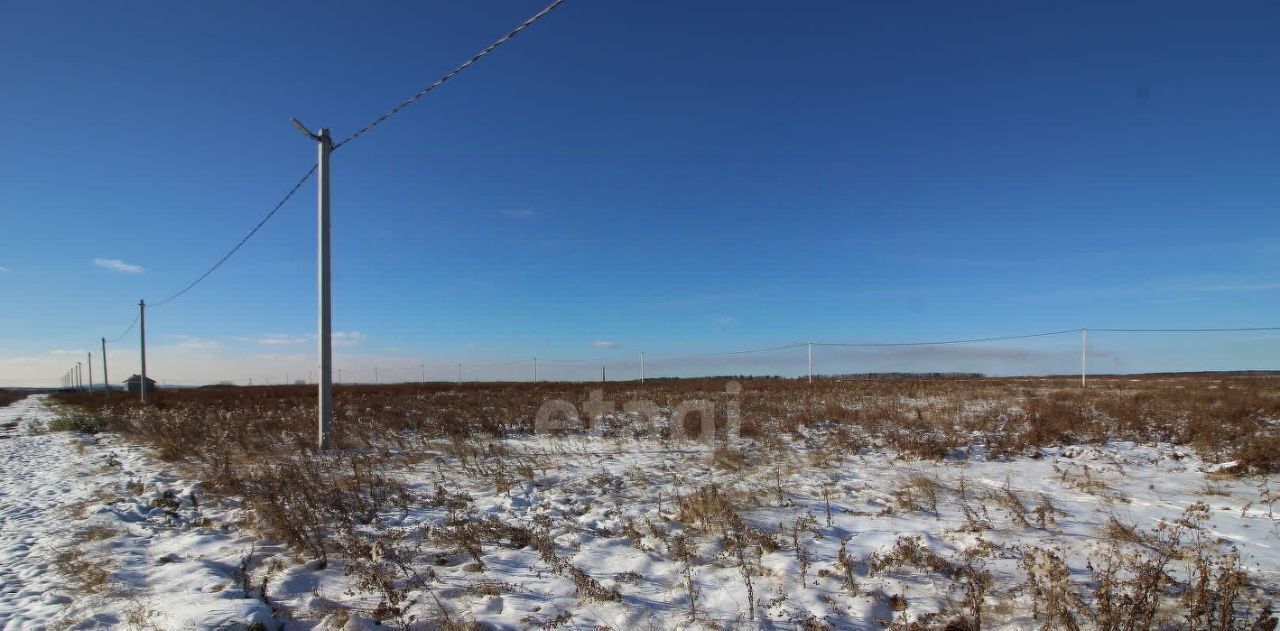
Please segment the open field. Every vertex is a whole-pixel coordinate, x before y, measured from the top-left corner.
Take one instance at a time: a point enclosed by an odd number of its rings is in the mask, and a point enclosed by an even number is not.
[[[0,406],[6,406],[18,401],[27,397],[29,393],[13,390],[8,390],[0,389]]]
[[[1280,377],[1255,374],[1095,378],[1085,390],[1073,379],[759,380],[689,380],[602,384],[436,384],[338,388],[336,402],[337,451],[316,454],[313,387],[210,388],[159,392],[149,408],[123,396],[59,394],[62,411],[46,428],[85,431],[150,447],[151,466],[199,483],[200,494],[167,494],[170,528],[238,533],[261,541],[236,568],[238,597],[267,605],[269,628],[372,628],[373,621],[408,628],[555,628],[1268,629],[1270,600],[1280,592],[1280,474]],[[534,432],[539,406],[560,399],[582,417],[580,425],[551,434]],[[715,441],[688,439],[708,430],[698,409],[715,418]],[[158,614],[148,624],[168,629]]]

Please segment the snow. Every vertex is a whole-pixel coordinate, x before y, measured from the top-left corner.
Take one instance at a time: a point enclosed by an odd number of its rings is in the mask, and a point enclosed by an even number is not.
[[[470,498],[461,509],[418,500],[407,510],[382,514],[376,528],[416,535],[435,578],[430,594],[414,593],[425,604],[438,597],[452,616],[499,629],[523,629],[564,621],[564,628],[788,628],[811,618],[838,628],[879,628],[890,619],[914,619],[957,604],[954,586],[938,576],[906,568],[871,574],[866,559],[889,551],[901,537],[919,537],[923,546],[951,560],[981,540],[1000,546],[986,565],[1006,591],[989,594],[989,606],[1003,599],[1016,604],[991,614],[985,628],[1015,629],[1038,625],[1006,589],[1023,581],[1018,549],[1054,549],[1079,577],[1090,562],[1115,553],[1105,529],[1112,518],[1148,531],[1202,501],[1210,508],[1205,532],[1236,549],[1255,582],[1274,596],[1280,577],[1280,525],[1267,502],[1278,478],[1223,476],[1230,463],[1207,464],[1182,447],[1130,443],[1044,448],[1037,459],[912,461],[879,447],[845,451],[816,434],[803,438],[770,437],[771,446],[747,443],[741,465],[717,466],[711,449],[691,443],[541,436],[458,444],[428,442],[430,452],[395,473],[419,498],[434,497],[438,486]],[[54,415],[42,397],[33,397],[0,410],[0,427],[21,419],[0,441],[0,629],[115,628],[140,620],[163,629],[219,629],[260,621],[293,629],[383,629],[355,609],[376,605],[377,596],[357,591],[340,558],[323,569],[241,527],[248,517],[235,498],[204,498],[198,484],[116,435],[28,434],[27,428]],[[489,517],[517,526],[546,525],[558,555],[622,598],[615,601],[584,598],[568,572],[553,571],[532,546],[517,548],[485,542],[481,565],[425,535],[452,516]],[[784,545],[760,553],[753,621],[737,559],[715,533],[678,519],[677,499],[713,485],[738,508],[747,526],[775,535]],[[58,571],[58,555],[74,548],[109,564],[110,584],[95,594]],[[1047,524],[1020,524],[1012,509],[991,498],[1012,492],[1030,509],[1045,500],[1056,508]],[[686,567],[672,557],[675,539],[688,535],[697,619],[691,621]],[[836,563],[842,543],[856,563],[857,592],[851,594]],[[263,578],[277,617],[256,591],[241,589],[239,569],[246,559],[256,585]],[[490,455],[487,468],[460,461],[455,454],[468,449]],[[939,490],[936,508],[910,489],[931,484]],[[493,445],[506,449],[504,477],[494,476]],[[965,500],[987,526],[974,532],[965,516]],[[803,576],[792,532],[812,559]],[[85,537],[95,527],[118,533],[105,538]],[[901,612],[890,607],[891,595],[906,599]],[[435,606],[421,605],[414,613],[430,618]]]
[[[271,610],[260,600],[245,598],[231,578],[241,559],[256,541],[253,536],[194,525],[205,517],[212,523],[230,523],[230,514],[194,507],[191,499],[199,485],[167,473],[140,448],[109,435],[88,436],[64,433],[27,435],[56,416],[42,396],[32,396],[0,410],[0,432],[0,617],[0,629],[104,629],[146,624],[165,629],[221,629],[270,619]],[[81,568],[101,568],[105,575],[101,585],[83,585],[90,572],[81,571],[78,578],[64,574],[59,559],[74,553],[71,561]],[[175,504],[168,513],[155,502],[170,497]]]

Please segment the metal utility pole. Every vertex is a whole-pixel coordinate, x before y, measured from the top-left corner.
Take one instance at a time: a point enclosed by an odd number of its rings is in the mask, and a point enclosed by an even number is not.
[[[330,156],[333,146],[328,128],[321,128],[318,134],[314,134],[295,118],[291,121],[302,133],[316,142],[318,154],[317,161],[318,203],[317,208],[318,260],[318,348],[320,373],[318,383],[318,412],[319,450],[329,449],[332,418],[332,354],[331,329],[330,216]]]
[[[87,360],[88,384],[88,391],[92,394],[93,388],[92,352],[87,352]]]
[[[425,385],[426,381],[426,368],[424,363],[423,365],[421,365],[422,376],[421,383]]]
[[[644,361],[645,353],[640,351],[640,381],[642,386],[644,385],[645,381]]]
[[[104,398],[109,399],[110,389],[110,382],[108,376],[108,371],[106,345],[105,337],[101,337],[102,349],[102,357],[104,392]]]
[[[536,382],[537,380],[537,359],[536,355],[533,359],[533,381]]]
[[[140,311],[140,343],[141,365],[140,400],[145,405],[148,401],[148,391],[146,362],[145,311],[145,301],[140,299],[139,305]]]
[[[84,385],[83,372],[82,370],[83,366],[83,362],[76,362],[76,385],[77,389],[84,390]]]
[[[1086,387],[1087,363],[1087,327],[1082,327],[1082,344],[1081,367],[1081,386],[1082,388]]]
[[[813,344],[811,341],[807,344],[808,348],[808,380],[811,385],[813,382],[813,356],[812,354]]]
[[[602,383],[604,383],[607,381],[606,376],[606,370],[605,366],[601,366]]]

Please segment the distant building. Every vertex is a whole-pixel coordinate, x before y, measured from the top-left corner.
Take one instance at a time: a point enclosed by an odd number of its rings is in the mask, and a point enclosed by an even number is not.
[[[126,388],[129,393],[141,393],[141,375],[134,374],[124,381]],[[148,392],[153,392],[157,389],[156,382],[154,379],[147,378],[146,383]]]

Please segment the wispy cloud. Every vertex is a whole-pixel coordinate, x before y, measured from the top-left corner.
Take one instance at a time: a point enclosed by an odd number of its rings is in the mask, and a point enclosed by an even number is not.
[[[193,350],[204,350],[209,349],[218,348],[222,345],[214,340],[205,339],[187,335],[171,335],[170,338],[177,340],[174,346],[184,349]]]
[[[332,332],[332,340],[334,346],[345,347],[355,346],[365,341],[366,337],[363,333],[357,332]]]
[[[527,208],[521,208],[517,209],[504,210],[503,214],[508,217],[516,219],[528,219],[538,215],[537,211]]]
[[[73,355],[77,356],[85,354],[85,351],[79,350],[72,350],[58,349],[49,351],[49,354],[54,355]]]
[[[620,346],[618,342],[610,341],[599,340],[591,342],[591,346],[598,348],[616,348]]]
[[[311,338],[300,336],[292,336],[277,334],[270,334],[255,340],[257,344],[274,346],[293,345],[302,344],[308,342]]]
[[[7,273],[11,272],[11,269],[3,266],[0,266],[0,273]]]
[[[256,359],[270,361],[306,361],[312,358],[308,355],[304,354],[261,354],[254,356]]]
[[[130,264],[118,259],[94,258],[93,265],[113,271],[127,273],[140,273],[144,271],[141,266]]]

